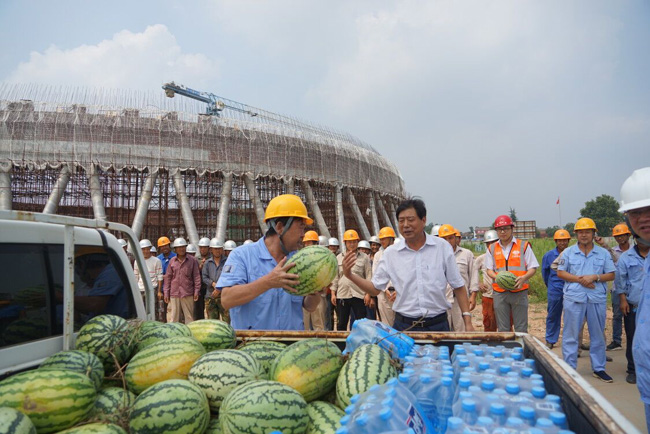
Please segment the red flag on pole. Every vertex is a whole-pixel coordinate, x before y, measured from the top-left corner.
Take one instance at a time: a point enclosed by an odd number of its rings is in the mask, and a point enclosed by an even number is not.
[[[557,205],[561,204],[560,203],[560,197],[558,197],[556,204]]]

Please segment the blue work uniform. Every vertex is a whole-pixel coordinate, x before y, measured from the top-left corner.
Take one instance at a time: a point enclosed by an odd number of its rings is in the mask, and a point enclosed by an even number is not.
[[[620,294],[625,294],[630,309],[628,314],[624,316],[624,322],[627,341],[626,347],[627,369],[627,373],[635,373],[635,365],[632,351],[635,332],[636,315],[639,302],[641,298],[641,294],[644,277],[643,268],[645,258],[640,255],[637,245],[629,249],[620,255],[616,264],[616,273],[613,297],[620,299]]]
[[[236,329],[251,330],[304,330],[302,304],[305,297],[288,294],[283,288],[271,288],[246,304],[230,308],[231,326]],[[217,283],[218,289],[251,283],[266,275],[276,267],[277,263],[268,250],[264,241],[265,237],[254,243],[239,247],[231,252],[227,259]]]
[[[560,334],[562,313],[563,309],[563,287],[565,282],[557,276],[557,272],[551,268],[551,265],[560,254],[556,246],[556,248],[548,252],[543,256],[542,267],[542,275],[544,282],[547,287],[547,304],[546,335],[546,342],[554,344],[557,343]]]
[[[592,368],[594,372],[604,371],[606,360],[604,333],[606,314],[607,286],[605,282],[594,282],[595,289],[587,288],[576,282],[565,282],[563,290],[564,296],[564,326],[562,344],[562,351],[564,360],[575,369],[577,367],[578,341],[579,334],[586,316],[590,339],[590,356]],[[615,272],[615,267],[611,256],[608,251],[598,246],[594,245],[592,250],[586,256],[579,248],[577,244],[565,249],[557,269],[578,276],[600,274]]]
[[[163,275],[166,273],[168,265],[170,261],[173,257],[177,256],[174,252],[170,252],[169,256],[165,257],[162,253],[158,255],[158,259],[160,259],[162,264],[162,271]]]
[[[90,296],[108,296],[110,297],[103,311],[101,312],[93,312],[93,316],[101,314],[110,314],[119,316],[123,318],[129,318],[129,306],[128,299],[125,287],[116,270],[113,264],[109,263],[99,274],[87,295]]]
[[[637,384],[642,400],[645,406],[647,423],[650,429],[650,333],[650,255],[644,262],[643,272],[644,278],[641,294],[637,311],[636,334],[633,344],[633,352],[636,370]]]

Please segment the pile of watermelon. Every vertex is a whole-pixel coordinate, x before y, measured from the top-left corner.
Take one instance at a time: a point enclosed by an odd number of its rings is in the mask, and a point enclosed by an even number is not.
[[[397,372],[387,352],[374,344],[363,345],[345,358],[336,344],[325,339],[311,338],[298,341],[290,345],[264,340],[246,342],[236,349],[236,335],[231,326],[219,320],[200,320],[187,325],[176,323],[165,324],[152,321],[126,321],[113,315],[103,315],[90,320],[79,332],[76,350],[57,353],[43,362],[38,369],[17,374],[0,382],[0,427],[13,426],[15,433],[120,433],[143,434],[185,433],[190,434],[213,433],[267,433],[278,431],[284,434],[332,434],[340,427],[340,420],[353,395],[363,392],[396,376]]]

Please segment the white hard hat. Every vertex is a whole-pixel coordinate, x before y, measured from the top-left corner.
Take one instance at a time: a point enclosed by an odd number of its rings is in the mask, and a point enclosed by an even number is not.
[[[358,248],[361,248],[370,249],[370,243],[366,240],[360,240],[358,244]]]
[[[227,240],[224,244],[224,250],[229,251],[230,251],[234,250],[237,246],[234,240]]]
[[[189,244],[188,243],[186,252],[190,254],[196,254],[197,252],[197,247],[193,244]]]
[[[647,167],[635,170],[625,181],[622,186],[620,192],[620,205],[619,212],[626,212],[630,210],[647,207],[650,206],[650,167]]]
[[[380,244],[380,240],[379,240],[378,236],[371,236],[369,240],[370,243],[373,243]]]
[[[172,248],[174,248],[186,246],[188,245],[187,241],[183,238],[182,237],[180,238],[176,238],[173,243],[172,246]]]
[[[156,247],[152,245],[150,251],[153,253],[157,253],[157,251]]]
[[[329,238],[328,243],[329,246],[340,246],[340,243],[338,239],[333,237],[331,238]]]
[[[326,236],[322,235],[320,235],[319,238],[319,245],[322,246],[327,246],[328,244],[328,238]]]
[[[497,241],[499,239],[496,230],[489,230],[484,233],[484,240],[483,240],[485,243],[493,241]]]
[[[246,245],[254,243],[252,240],[248,239],[244,241],[243,245]]]
[[[210,248],[223,248],[223,242],[217,238],[215,237],[210,240],[209,245]]]
[[[210,239],[206,237],[204,237],[200,239],[198,243],[198,247],[209,247],[210,241]]]
[[[148,248],[152,247],[152,245],[151,241],[147,239],[142,239],[144,240],[140,240],[139,244],[141,248]]]
[[[439,229],[441,228],[441,225],[434,225],[431,231],[431,235],[436,236],[438,236]]]
[[[127,241],[123,239],[118,239],[118,243],[123,247],[127,247]]]

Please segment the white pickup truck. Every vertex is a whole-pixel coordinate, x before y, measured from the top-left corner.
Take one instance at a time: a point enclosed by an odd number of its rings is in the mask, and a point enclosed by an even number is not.
[[[118,315],[126,319],[154,319],[154,293],[150,283],[145,278],[145,306],[128,257],[112,233],[119,233],[129,244],[140,269],[147,269],[136,237],[128,226],[98,220],[16,211],[0,211],[0,379],[14,372],[34,367],[56,352],[74,348],[75,334],[85,322],[96,315],[108,313]]]

